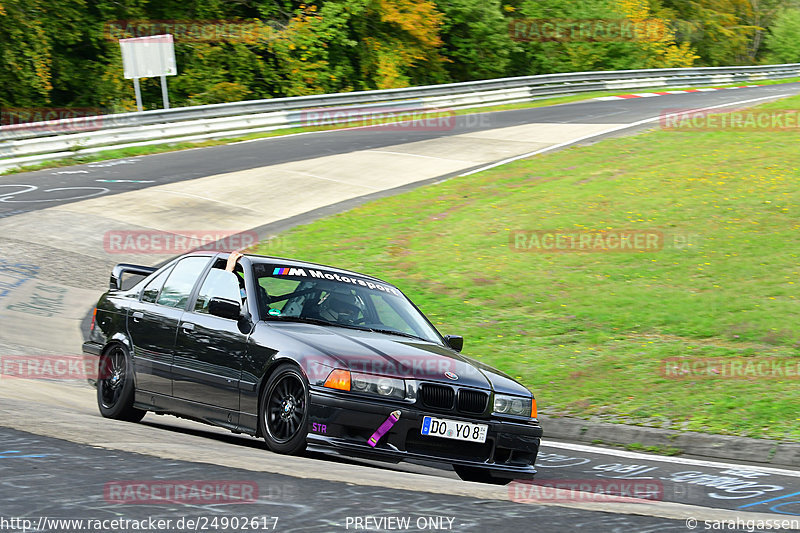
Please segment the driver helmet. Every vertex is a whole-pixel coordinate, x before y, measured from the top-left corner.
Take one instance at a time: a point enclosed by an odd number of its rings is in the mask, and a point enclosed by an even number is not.
[[[352,324],[363,315],[364,303],[357,294],[337,292],[331,292],[324,296],[320,302],[319,307],[319,314],[324,319],[335,323]]]

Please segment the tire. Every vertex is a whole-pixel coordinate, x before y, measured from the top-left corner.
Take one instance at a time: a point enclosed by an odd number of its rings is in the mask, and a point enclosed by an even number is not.
[[[464,481],[477,482],[498,485],[508,485],[513,480],[510,478],[501,478],[493,477],[487,470],[478,468],[468,467],[457,465],[453,465],[453,467],[458,476]]]
[[[147,412],[133,407],[134,393],[134,386],[131,368],[131,361],[127,351],[122,345],[114,344],[106,349],[100,357],[99,373],[97,383],[97,402],[101,415],[106,418],[134,422],[140,421]]]
[[[276,453],[292,455],[298,454],[305,450],[308,431],[308,409],[309,389],[305,378],[298,368],[290,364],[282,364],[273,373],[268,380],[261,397],[259,413],[259,420],[261,432],[269,449]]]

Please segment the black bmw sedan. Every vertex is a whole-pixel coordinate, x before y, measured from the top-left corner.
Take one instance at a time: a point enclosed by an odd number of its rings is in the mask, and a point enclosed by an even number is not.
[[[463,338],[439,333],[422,313],[399,289],[377,278],[327,266],[279,258],[243,255],[232,270],[226,268],[228,253],[198,252],[181,256],[159,268],[120,264],[112,272],[109,290],[99,299],[84,352],[101,357],[96,396],[103,417],[139,422],[147,411],[180,416],[264,438],[271,451],[293,455],[307,449],[395,462],[416,459],[450,464],[464,480],[501,483],[532,477],[542,433],[532,393],[504,373],[461,354]],[[145,276],[130,289],[122,289],[125,274]]]

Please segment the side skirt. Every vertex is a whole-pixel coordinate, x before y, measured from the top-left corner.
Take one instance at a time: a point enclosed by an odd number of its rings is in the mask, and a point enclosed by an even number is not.
[[[168,414],[194,421],[224,428],[236,433],[245,433],[256,437],[256,431],[252,428],[239,424],[241,414],[237,411],[225,409],[187,400],[147,391],[136,390],[133,407],[159,414]],[[244,414],[245,421],[250,422],[250,417],[255,421],[255,416]]]

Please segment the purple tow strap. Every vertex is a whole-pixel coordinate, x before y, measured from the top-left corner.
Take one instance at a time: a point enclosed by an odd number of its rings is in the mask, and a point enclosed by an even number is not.
[[[368,440],[369,445],[374,448],[377,444],[380,439],[390,430],[399,419],[401,415],[401,410],[394,410],[389,416],[379,427],[375,432]]]

